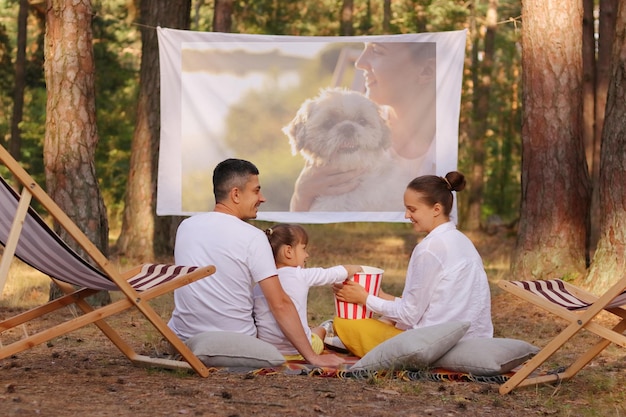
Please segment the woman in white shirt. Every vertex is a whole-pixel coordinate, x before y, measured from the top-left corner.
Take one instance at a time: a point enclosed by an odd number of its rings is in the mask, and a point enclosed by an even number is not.
[[[414,249],[409,263],[402,297],[395,297],[380,290],[378,297],[369,294],[359,285],[351,281],[334,287],[338,300],[366,305],[368,309],[382,316],[381,319],[350,320],[335,318],[334,325],[336,333],[349,350],[358,356],[362,356],[378,344],[402,331],[454,321],[466,321],[472,323],[463,338],[492,337],[490,288],[481,257],[470,240],[456,228],[450,217],[453,201],[453,191],[461,191],[465,186],[465,176],[454,170],[443,177],[431,175],[421,176],[410,182],[404,194],[405,217],[411,221],[414,230],[419,233],[426,232],[426,236]]]

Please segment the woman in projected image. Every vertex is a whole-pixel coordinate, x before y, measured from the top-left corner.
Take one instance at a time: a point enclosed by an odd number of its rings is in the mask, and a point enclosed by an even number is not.
[[[391,146],[389,151],[394,168],[394,177],[401,183],[405,183],[418,176],[435,173],[436,101],[436,44],[432,42],[382,42],[378,43],[365,43],[363,51],[355,63],[356,68],[363,71],[366,96],[383,107],[391,132]],[[367,167],[342,171],[335,169],[309,169],[305,167],[296,181],[290,207],[290,211],[308,211],[317,196],[340,195],[355,189],[359,184],[358,178],[364,173]]]

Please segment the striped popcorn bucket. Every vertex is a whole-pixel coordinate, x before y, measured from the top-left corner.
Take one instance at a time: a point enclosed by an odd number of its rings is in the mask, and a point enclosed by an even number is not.
[[[365,288],[369,294],[378,295],[384,270],[378,268],[367,266],[363,266],[363,272],[358,273],[353,276],[353,280]],[[372,318],[373,312],[367,310],[367,307],[357,304],[345,302],[335,299],[336,315],[341,318],[350,319],[359,319]]]

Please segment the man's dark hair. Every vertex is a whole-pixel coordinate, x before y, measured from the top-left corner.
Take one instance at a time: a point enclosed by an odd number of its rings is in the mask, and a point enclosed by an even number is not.
[[[216,202],[220,202],[227,198],[230,191],[234,188],[239,188],[243,189],[248,180],[250,175],[259,175],[259,171],[255,165],[248,161],[240,159],[230,158],[219,163],[215,168],[213,174],[213,184],[214,194]]]

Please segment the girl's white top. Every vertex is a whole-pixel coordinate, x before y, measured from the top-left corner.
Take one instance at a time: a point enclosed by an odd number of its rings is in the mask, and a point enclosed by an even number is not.
[[[330,268],[317,268],[283,267],[278,269],[278,274],[281,284],[294,303],[307,336],[311,338],[311,331],[308,325],[307,308],[307,300],[310,287],[315,286],[329,285],[342,282],[347,278],[348,271],[342,266],[335,266]],[[253,290],[254,300],[254,314],[258,338],[274,345],[283,355],[293,355],[299,353],[288,340],[280,329],[258,284]]]

